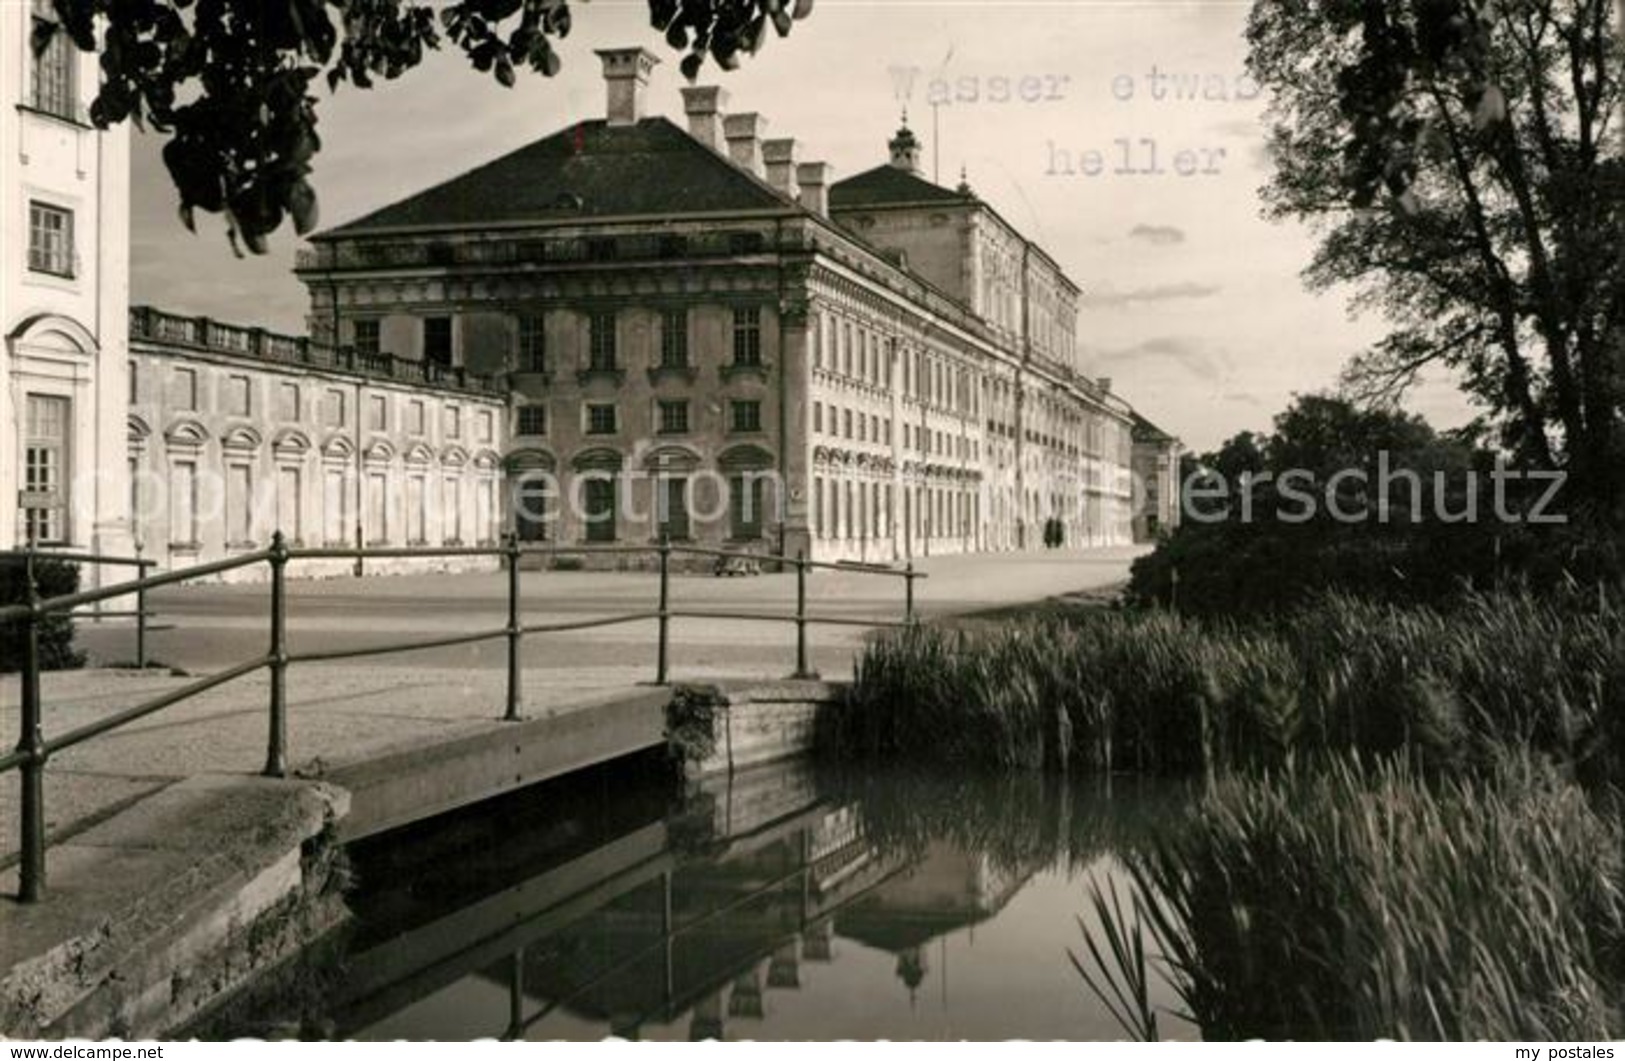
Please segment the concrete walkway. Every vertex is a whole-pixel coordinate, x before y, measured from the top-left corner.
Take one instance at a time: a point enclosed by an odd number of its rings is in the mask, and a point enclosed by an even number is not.
[[[504,642],[379,657],[365,662],[294,665],[289,676],[289,764],[301,776],[316,777],[401,750],[500,728],[506,676]],[[55,756],[46,773],[47,830],[54,841],[69,838],[188,776],[255,773],[265,761],[268,679],[262,672],[177,705]],[[163,629],[150,635],[150,658],[186,669],[194,678],[101,669],[49,674],[43,684],[47,736],[58,734],[266,650],[265,586],[207,585],[153,594]],[[289,583],[290,649],[341,648],[500,627],[504,621],[506,580],[504,574],[410,576]],[[963,614],[1120,582],[1136,550],[940,557],[922,562],[915,606],[924,618]],[[654,678],[655,623],[648,621],[613,628],[527,637],[522,659],[525,715],[538,718],[586,709],[623,697]],[[781,678],[794,667],[794,626],[780,623],[691,620],[673,622],[672,679]],[[564,622],[652,608],[657,584],[652,575],[575,572],[526,572],[523,577],[526,623]],[[794,611],[794,576],[768,575],[750,578],[673,577],[673,606],[784,614]],[[903,581],[844,572],[820,573],[808,581],[812,614],[893,620],[902,614]],[[868,631],[861,627],[813,627],[813,665],[827,678],[846,677]],[[14,895],[18,824],[16,776],[0,776],[0,889]],[[133,639],[129,625],[82,623],[79,640],[94,664],[131,659]],[[0,681],[0,735],[17,732],[17,681]]]

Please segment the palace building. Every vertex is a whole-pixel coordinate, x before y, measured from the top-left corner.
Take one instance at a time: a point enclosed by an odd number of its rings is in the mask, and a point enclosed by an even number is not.
[[[277,529],[303,546],[495,545],[506,532],[579,551],[671,539],[765,554],[875,563],[982,550],[1121,544],[1175,516],[1136,517],[1136,469],[1160,479],[1144,495],[1174,498],[1178,441],[1145,425],[1105,381],[1086,376],[1076,346],[1079,289],[1051,258],[963,183],[949,190],[922,177],[915,134],[901,128],[880,165],[838,183],[791,138],[770,138],[760,114],[730,113],[721,88],[684,88],[686,127],[643,112],[655,57],[641,49],[602,51],[608,111],[314,238],[295,269],[311,296],[307,338],[129,305],[127,130],[96,131],[85,119],[97,66],[62,35],[37,59],[27,41],[50,4],[8,6],[0,42],[25,76],[5,81],[0,133],[19,164],[0,171],[7,267],[0,273],[6,400],[0,409],[0,543],[144,556],[177,568],[263,548]],[[295,575],[494,565],[494,561],[302,563]]]
[[[683,89],[687,128],[644,112],[649,77],[658,59],[642,49],[600,51],[609,103],[604,118],[584,120],[450,180],[314,237],[296,270],[310,290],[313,341],[508,380],[510,406],[502,458],[508,509],[522,538],[584,547],[670,538],[816,559],[888,562],[933,554],[1039,547],[1049,526],[1073,546],[1127,543],[1133,538],[1133,409],[1081,368],[1075,341],[1079,290],[1052,259],[964,185],[944,189],[920,175],[918,141],[905,126],[890,143],[887,162],[838,183],[791,138],[770,138],[761,114],[726,112],[726,95],[715,86]]]

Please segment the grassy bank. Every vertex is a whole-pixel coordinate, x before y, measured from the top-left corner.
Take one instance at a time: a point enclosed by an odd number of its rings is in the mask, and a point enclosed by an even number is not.
[[[1625,907],[1620,891],[1620,832],[1617,817],[1599,815],[1578,787],[1530,760],[1505,762],[1492,775],[1475,779],[1427,780],[1403,763],[1368,768],[1350,759],[1306,773],[1292,772],[1267,780],[1239,776],[1220,783],[1160,842],[1130,851],[1133,902],[1096,890],[1115,947],[1098,940],[1074,950],[1074,960],[1094,991],[1118,1009],[1125,1026],[1142,1037],[1156,1037],[1143,986],[1154,973],[1138,954],[1159,953],[1175,991],[1208,1038],[1610,1040],[1619,1034]]]
[[[1283,765],[1291,759],[1330,753],[1401,754],[1428,768],[1489,768],[1507,746],[1550,753],[1594,777],[1620,776],[1625,698],[1625,616],[1604,601],[1539,599],[1519,594],[1472,596],[1448,610],[1376,604],[1334,597],[1276,619],[1249,624],[1193,620],[1162,612],[1103,611],[973,631],[918,627],[873,642],[859,661],[852,700],[823,721],[819,746],[846,759],[903,760],[1034,769],[1064,759],[1073,767],[1182,773]]]

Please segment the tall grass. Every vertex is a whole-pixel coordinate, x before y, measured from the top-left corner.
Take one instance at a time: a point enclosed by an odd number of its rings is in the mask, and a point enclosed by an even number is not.
[[[1429,782],[1404,762],[1365,768],[1351,758],[1307,774],[1295,771],[1271,780],[1239,776],[1218,783],[1170,835],[1127,854],[1135,893],[1130,912],[1096,886],[1094,901],[1104,920],[1104,947],[1092,938],[1072,958],[1092,990],[1114,1006],[1134,1035],[1155,1037],[1154,1013],[1145,1002],[1150,969],[1162,971],[1207,1038],[1607,1040],[1619,1034],[1625,904],[1619,890],[1621,830],[1593,810],[1580,788],[1525,760],[1501,764],[1490,777]]]
[[[1429,769],[1491,768],[1507,746],[1543,750],[1605,778],[1621,775],[1625,731],[1625,618],[1613,608],[1511,594],[1476,596],[1449,610],[1382,605],[1333,596],[1279,619],[1248,625],[1187,619],[1164,612],[1101,612],[1070,619],[1049,618],[980,631],[917,627],[875,641],[859,660],[852,696],[820,722],[819,747],[843,757],[1034,769],[1064,763],[1082,768],[1190,772],[1284,765],[1296,757],[1337,753],[1404,754]]]

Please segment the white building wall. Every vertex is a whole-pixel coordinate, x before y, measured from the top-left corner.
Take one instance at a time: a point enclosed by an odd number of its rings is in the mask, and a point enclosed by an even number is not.
[[[61,517],[44,521],[56,529],[50,545],[129,556],[132,547],[126,510],[128,486],[124,422],[127,385],[128,224],[128,131],[122,126],[103,134],[87,124],[88,107],[97,89],[97,58],[66,46],[69,91],[66,106],[36,98],[33,88],[36,61],[28,44],[34,18],[29,2],[0,4],[0,328],[5,336],[0,361],[6,396],[0,403],[0,548],[12,548],[26,541],[25,519],[19,508],[19,491],[24,485],[28,395],[62,398],[70,403],[56,495]],[[71,234],[64,234],[66,254],[59,267],[45,268],[31,254],[30,205],[39,204],[71,216]]]

